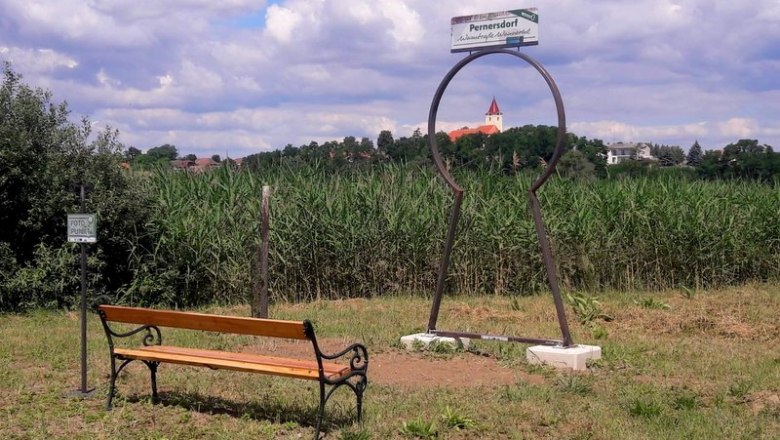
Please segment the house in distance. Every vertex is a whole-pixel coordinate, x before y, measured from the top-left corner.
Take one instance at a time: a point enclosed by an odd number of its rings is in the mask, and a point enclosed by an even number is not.
[[[503,130],[503,114],[500,110],[494,96],[493,98],[485,118],[485,124],[475,128],[464,127],[460,129],[454,130],[448,133],[450,139],[453,143],[459,138],[466,135],[481,133],[487,135],[497,134]]]

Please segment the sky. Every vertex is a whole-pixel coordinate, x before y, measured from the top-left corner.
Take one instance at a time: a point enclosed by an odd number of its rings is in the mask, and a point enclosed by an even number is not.
[[[0,0],[0,61],[8,61],[26,84],[52,91],[54,102],[67,101],[74,120],[86,115],[98,130],[108,127],[119,129],[121,143],[143,150],[170,143],[183,155],[238,157],[285,147],[365,136],[375,141],[380,131],[389,129],[395,137],[410,136],[417,127],[427,133],[427,119],[434,93],[447,72],[467,54],[450,52],[452,17],[536,7],[539,15],[539,45],[519,49],[540,62],[553,77],[563,97],[568,131],[607,142],[646,142],[681,146],[686,152],[695,140],[705,149],[718,149],[745,137],[780,148],[780,0],[532,0],[485,0],[475,1],[435,0]],[[504,114],[504,128],[533,124],[557,125],[553,96],[540,74],[519,58],[500,54],[479,58],[460,71],[448,86],[437,113],[437,132],[482,124],[493,96]]]

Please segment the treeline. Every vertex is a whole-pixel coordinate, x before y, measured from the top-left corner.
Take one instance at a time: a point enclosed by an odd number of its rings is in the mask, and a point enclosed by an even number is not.
[[[607,166],[607,148],[602,141],[569,133],[566,148],[556,170],[560,176],[575,179],[612,178],[643,176],[665,173],[671,168],[678,168],[678,174],[692,178],[715,179],[748,179],[768,182],[780,178],[780,153],[775,153],[772,147],[753,139],[742,139],[719,150],[703,151],[697,140],[686,152],[679,146],[654,144],[650,148],[651,159],[636,157],[617,165]],[[418,129],[409,137],[394,138],[390,131],[381,131],[375,145],[367,136],[359,140],[350,136],[341,141],[331,141],[320,144],[314,142],[296,147],[289,144],[282,149],[254,154],[246,157],[243,166],[256,171],[282,166],[294,168],[312,166],[323,166],[332,171],[348,169],[367,169],[380,164],[398,164],[408,166],[432,166],[432,161],[428,137]],[[553,155],[557,133],[557,127],[526,125],[488,136],[483,134],[464,135],[453,142],[445,132],[437,132],[437,144],[448,165],[458,169],[488,171],[504,175],[512,175],[528,170],[536,170],[545,165]]]
[[[699,143],[695,142],[685,155],[680,147],[655,145],[651,148],[652,160],[642,159],[632,160],[608,167],[609,175],[616,177],[627,176],[631,177],[646,176],[667,172],[674,167],[679,175],[691,178],[731,180],[752,180],[764,182],[772,182],[780,179],[780,153],[776,153],[773,148],[754,139],[742,139],[726,146],[721,150],[703,151]]]
[[[764,181],[771,181],[780,178],[780,153],[775,153],[772,147],[765,144],[760,144],[757,140],[743,139],[735,143],[727,145],[721,152],[709,151],[702,156],[701,162],[696,165],[701,176],[707,178],[733,179],[734,178]]]
[[[195,154],[180,155],[178,148],[174,145],[168,144],[164,144],[159,146],[151,148],[144,152],[135,147],[129,147],[123,153],[124,160],[133,170],[142,170],[151,171],[160,168],[170,168],[171,162],[176,160],[193,162],[199,159]],[[236,167],[235,161],[229,158],[222,159],[220,155],[214,154],[209,158],[217,163],[228,165],[234,168]]]
[[[254,170],[261,170],[282,165],[292,167],[322,165],[332,170],[362,168],[388,163],[427,166],[432,164],[428,135],[423,135],[418,128],[411,136],[395,138],[389,130],[381,131],[377,138],[376,147],[371,139],[364,137],[359,140],[351,136],[345,137],[343,141],[331,141],[320,144],[314,142],[296,147],[290,144],[279,150],[254,154],[246,157],[242,165]],[[558,127],[526,125],[488,136],[481,134],[462,136],[453,143],[445,132],[436,133],[437,145],[450,166],[461,169],[480,170],[491,170],[508,176],[529,169],[536,169],[551,159],[555,146]],[[566,151],[578,150],[562,162],[562,172],[567,173],[575,168],[582,175],[584,169],[596,176],[606,177],[606,148],[601,140],[592,140],[569,133]]]

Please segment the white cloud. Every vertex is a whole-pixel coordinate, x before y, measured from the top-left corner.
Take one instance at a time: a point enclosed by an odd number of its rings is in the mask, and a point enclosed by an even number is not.
[[[644,126],[628,124],[623,122],[606,120],[593,122],[576,122],[570,125],[568,130],[579,135],[584,135],[591,138],[598,138],[608,142],[626,141],[635,142],[649,142],[658,143],[657,139],[665,138],[670,139],[695,139],[707,136],[711,129],[710,124],[703,122],[679,125],[648,125]]]
[[[217,71],[204,63],[197,63],[191,60],[184,60],[181,65],[178,74],[179,81],[183,87],[191,88],[195,90],[204,91],[211,91],[213,92],[221,90],[225,85],[222,73]]]
[[[159,81],[159,84],[161,89],[165,89],[171,87],[174,83],[174,79],[171,75],[167,74],[166,75],[158,77]]]
[[[303,0],[255,0],[85,1],[2,0],[4,9],[0,27],[0,59],[7,60],[34,85],[52,89],[57,100],[68,100],[74,114],[87,114],[120,129],[125,143],[145,147],[175,142],[186,154],[188,147],[223,154],[221,144],[247,151],[342,138],[349,135],[374,137],[383,129],[390,129],[396,137],[409,135],[416,127],[426,131],[430,101],[441,78],[464,54],[449,54],[450,17],[518,8],[516,0],[465,3],[454,0]],[[599,0],[539,0],[541,45],[522,50],[543,62],[562,91],[570,131],[607,141],[632,140],[688,146],[695,140],[714,148],[747,136],[780,147],[780,4],[775,0],[740,2],[721,0]],[[507,125],[555,124],[554,109],[545,82],[525,64],[486,56],[457,75],[441,104],[437,130],[447,130],[481,123],[491,95],[498,97]]]
[[[717,124],[721,135],[729,137],[736,137],[740,139],[747,138],[754,138],[759,131],[759,125],[755,120],[747,118],[733,118]]]
[[[278,41],[284,43],[289,43],[292,39],[295,32],[303,20],[302,14],[297,11],[275,5],[271,5],[268,9],[266,15],[266,34]]]
[[[312,83],[324,83],[328,81],[332,81],[333,77],[327,68],[327,67],[321,64],[302,64],[291,67],[290,71],[300,79]]]
[[[104,86],[109,87],[116,87],[121,85],[121,82],[111,77],[106,73],[104,69],[100,69],[96,76],[98,83]]]
[[[390,21],[390,33],[397,43],[419,43],[425,35],[425,26],[421,23],[420,16],[415,10],[411,9],[404,3],[392,0],[380,0],[377,5],[381,11],[383,16]]]
[[[288,143],[295,145],[307,144],[313,140],[320,142],[340,140],[349,135],[360,137],[366,136],[374,140],[381,130],[396,130],[398,122],[384,116],[364,112],[360,107],[341,106],[336,112],[317,110],[305,106],[276,109],[242,109],[220,112],[194,113],[171,108],[127,109],[117,108],[103,110],[96,115],[100,120],[129,133],[153,133],[157,135],[164,133],[164,141],[144,139],[136,135],[129,137],[139,146],[145,148],[166,143],[170,143],[200,150],[219,149],[221,145],[242,146],[257,149],[279,148]],[[306,132],[292,135],[285,130],[290,123],[307,128]],[[283,143],[272,138],[280,129],[286,137]],[[240,134],[240,143],[230,136]],[[173,143],[173,136],[177,136],[179,144]],[[251,139],[255,144],[246,144]]]
[[[65,54],[46,48],[39,48],[35,49],[14,47],[0,46],[0,56],[13,64],[18,69],[26,72],[39,73],[49,73],[62,68],[67,69],[75,69],[79,64],[77,60]]]

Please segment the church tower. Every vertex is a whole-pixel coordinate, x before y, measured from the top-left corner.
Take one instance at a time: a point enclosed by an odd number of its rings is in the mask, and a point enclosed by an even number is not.
[[[494,96],[493,98],[485,119],[485,125],[492,125],[496,127],[499,131],[503,131],[503,114],[500,110]]]

